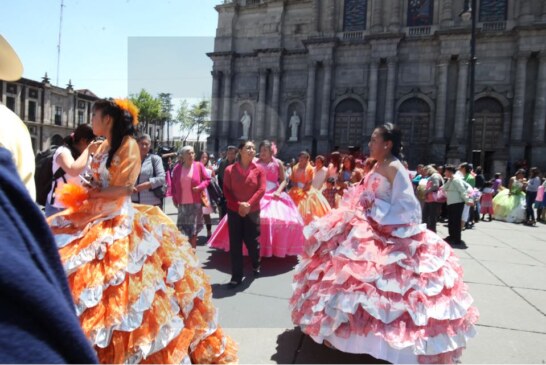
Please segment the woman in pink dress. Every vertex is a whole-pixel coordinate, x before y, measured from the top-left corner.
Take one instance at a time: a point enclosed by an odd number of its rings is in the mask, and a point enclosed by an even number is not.
[[[294,278],[294,290],[290,303],[293,322],[318,343],[324,343],[341,351],[360,354],[365,353],[392,363],[450,363],[458,361],[469,338],[475,335],[474,325],[478,317],[477,309],[472,306],[473,301],[463,280],[463,271],[451,247],[422,224],[420,205],[415,196],[407,171],[397,157],[401,148],[401,132],[390,123],[375,129],[369,145],[372,157],[378,161],[361,185],[349,188],[338,209],[315,221],[305,228],[306,245]]]
[[[266,192],[260,203],[260,257],[278,256],[276,257],[294,256],[302,253],[305,240],[303,234],[304,223],[296,206],[288,194],[284,192],[286,184],[283,162],[274,157],[276,152],[273,144],[266,140],[259,145],[260,157],[257,163],[266,171]],[[229,238],[226,217],[224,217],[213,234],[208,243],[210,247],[219,248],[229,252]],[[243,247],[244,255],[248,255],[247,248]]]

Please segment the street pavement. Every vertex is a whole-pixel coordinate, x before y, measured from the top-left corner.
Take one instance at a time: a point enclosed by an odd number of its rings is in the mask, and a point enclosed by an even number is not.
[[[477,223],[473,229],[462,232],[466,247],[456,249],[464,270],[464,280],[469,285],[471,294],[480,313],[476,337],[470,341],[462,359],[462,363],[546,363],[546,225],[540,224],[536,227],[494,221]],[[371,356],[346,354],[317,344],[292,324],[288,305],[294,268],[298,258],[262,258],[262,276],[253,280],[249,260],[245,262],[248,276],[241,286],[233,290],[225,287],[230,278],[229,254],[206,246],[206,231],[202,230],[199,240],[198,255],[212,286],[214,303],[219,311],[219,321],[225,332],[238,342],[240,363],[379,363]],[[166,213],[176,222],[176,210],[169,199],[166,203]],[[443,237],[447,236],[447,227],[440,223],[437,232]],[[217,216],[213,216],[213,222],[217,222]]]

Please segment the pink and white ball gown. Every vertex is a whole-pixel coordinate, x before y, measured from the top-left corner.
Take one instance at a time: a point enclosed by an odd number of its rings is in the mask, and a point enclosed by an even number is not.
[[[298,255],[302,253],[305,240],[303,233],[304,223],[296,206],[288,194],[283,191],[278,199],[274,199],[273,195],[279,186],[279,174],[280,172],[278,160],[274,159],[268,163],[258,161],[258,163],[266,172],[267,185],[266,188],[266,193],[260,202],[260,236],[259,240],[261,257],[269,257],[274,256],[281,257]],[[226,215],[220,222],[217,228],[207,243],[210,247],[219,248],[229,252],[230,247],[229,242],[229,233]],[[243,246],[243,255],[249,255],[245,246]]]
[[[463,271],[451,247],[421,223],[421,210],[408,176],[401,165],[392,185],[387,178],[375,172],[369,173],[363,184],[346,192],[339,208],[306,226],[304,232],[308,241],[294,277],[294,292],[290,302],[293,322],[318,343],[326,341],[339,350],[350,353],[365,353],[393,363],[452,363],[458,360],[469,338],[474,336],[478,312],[463,280]]]

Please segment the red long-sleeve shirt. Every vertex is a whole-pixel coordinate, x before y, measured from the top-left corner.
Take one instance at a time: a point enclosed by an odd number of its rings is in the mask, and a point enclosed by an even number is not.
[[[250,205],[250,213],[260,209],[260,199],[264,196],[266,189],[266,174],[263,168],[253,162],[251,162],[246,170],[243,170],[239,162],[227,167],[224,174],[223,191],[227,204],[227,208],[236,212],[238,211],[240,202],[248,202]]]

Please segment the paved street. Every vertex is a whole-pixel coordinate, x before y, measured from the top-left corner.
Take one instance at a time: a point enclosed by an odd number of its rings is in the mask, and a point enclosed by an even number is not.
[[[546,264],[546,225],[530,227],[493,221],[495,222],[481,222],[473,229],[462,232],[468,248],[456,250],[465,271],[465,281],[469,284],[471,293],[480,312],[477,337],[471,341],[462,358],[463,363],[546,363]],[[227,332],[240,344],[240,363],[377,363],[376,359],[366,356],[348,355],[316,344],[291,324],[288,302],[291,292],[292,271],[297,262],[297,258],[263,259],[263,276],[254,281],[246,279],[241,287],[234,291],[224,288],[229,279],[229,257],[227,253],[210,249],[204,245],[205,239],[204,235],[199,242],[198,254],[211,281],[215,303],[220,312],[220,322]],[[167,212],[172,219],[176,220],[175,209],[169,201]],[[439,224],[439,234],[447,236],[447,228]],[[250,262],[246,272],[251,273]]]

